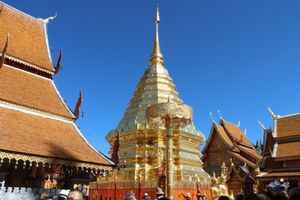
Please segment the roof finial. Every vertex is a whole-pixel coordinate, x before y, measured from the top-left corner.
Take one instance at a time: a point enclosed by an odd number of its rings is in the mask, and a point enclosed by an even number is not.
[[[241,124],[240,119],[237,124],[238,127],[240,127],[240,122]]]
[[[221,114],[219,109],[218,110],[218,114],[221,121],[223,118]]]
[[[79,96],[77,101],[76,106],[73,113],[75,117],[75,121],[76,120],[79,118],[80,114],[80,107],[82,103],[83,99],[82,101],[82,90],[80,90]]]
[[[154,45],[150,60],[150,66],[154,65],[158,65],[158,64],[162,65],[163,63],[163,57],[161,53],[159,41],[159,31],[158,31],[160,19],[158,4],[157,7],[155,19],[156,30],[155,31],[155,38]]]
[[[61,69],[61,65],[62,53],[62,49],[60,49],[60,52],[58,60],[56,66],[54,67],[56,75]]]
[[[210,116],[213,122],[214,124],[215,122],[212,112],[210,112]]]
[[[271,109],[272,108],[268,107],[268,111],[269,111],[271,115],[273,120],[277,119],[277,117]]]
[[[260,126],[263,130],[264,132],[266,129],[263,123],[259,120],[258,122]]]
[[[46,24],[47,24],[51,21],[55,19],[57,17],[57,13],[56,12],[54,16],[51,16],[45,19],[42,19],[42,21]]]

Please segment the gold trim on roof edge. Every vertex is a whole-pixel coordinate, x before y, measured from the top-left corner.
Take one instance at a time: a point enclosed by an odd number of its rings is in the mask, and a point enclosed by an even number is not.
[[[61,159],[57,158],[51,158],[36,156],[32,155],[28,155],[10,152],[7,152],[0,150],[0,164],[5,159],[13,160],[13,159],[17,161],[21,160],[25,162],[27,161],[31,162],[30,163],[31,166],[33,162],[39,163],[43,163],[43,165],[48,164],[52,165],[50,164],[64,165],[79,168],[79,167],[86,168],[97,169],[112,170],[112,167],[104,165],[99,164],[99,165],[91,163],[78,162],[74,161]]]

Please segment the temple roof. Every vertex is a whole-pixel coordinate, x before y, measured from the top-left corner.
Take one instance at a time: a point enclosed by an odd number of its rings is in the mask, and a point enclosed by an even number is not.
[[[281,116],[277,116],[274,118],[274,129],[273,133],[265,131],[265,135],[266,134],[270,135],[270,137],[265,137],[264,148],[266,151],[269,147],[271,149],[272,157],[281,159],[290,157],[299,157],[300,155],[300,114],[291,114],[293,115]],[[265,146],[268,145],[270,146]]]
[[[234,124],[223,119],[221,119],[220,123],[225,129],[231,138],[235,140],[240,144],[248,147],[251,148],[253,147],[252,143],[250,142],[245,133],[241,130],[239,126],[235,125]]]
[[[55,71],[52,66],[52,62],[49,49],[47,34],[47,24],[42,19],[38,19],[28,15],[9,6],[1,2],[0,5],[0,47],[0,51],[1,53],[5,44],[7,35],[9,34],[9,46],[6,53],[7,54],[6,58],[46,72],[51,73]]]
[[[240,128],[240,127],[227,121],[223,119],[221,119],[219,124],[218,125],[215,121],[213,123],[210,135],[205,147],[204,148],[202,152],[205,158],[206,154],[206,150],[210,144],[212,136],[212,134],[218,134],[221,138],[224,143],[228,148],[233,156],[238,157],[236,158],[241,159],[251,165],[254,166],[261,160],[262,156],[257,152],[252,144],[244,133]],[[244,156],[247,155],[252,158],[252,160],[248,160],[250,159]],[[253,161],[254,159],[256,162],[255,164]]]
[[[1,136],[0,145],[0,150],[3,151],[14,152],[44,157],[57,158],[104,165],[110,165],[113,163],[105,158],[101,153],[96,150],[87,142],[74,122],[50,118],[45,115],[34,113],[30,113],[25,110],[21,110],[17,108],[11,107],[6,108],[0,105],[0,132]]]
[[[53,80],[29,73],[22,70],[4,65],[0,70],[0,78],[1,82],[0,87],[0,101],[5,101],[9,103],[15,104],[19,106],[24,106],[28,108],[57,115],[68,118],[75,118],[71,112],[65,104],[61,98],[54,84]]]
[[[0,6],[0,52],[7,36],[9,33],[9,44],[6,52],[4,65],[0,66],[0,152],[0,160],[5,158],[18,160],[27,156],[24,161],[36,162],[36,159],[44,161],[61,164],[63,159],[72,166],[92,166],[96,168],[103,166],[111,168],[114,163],[109,160],[101,153],[94,148],[84,137],[75,123],[75,117],[62,98],[57,89],[52,78],[54,70],[52,66],[47,37],[46,28],[47,20],[36,19],[3,3]],[[6,63],[6,58],[10,61]]]
[[[300,141],[295,141],[297,142],[290,142],[279,144],[278,145],[276,151],[276,158],[282,158],[298,156],[299,158],[300,154]]]
[[[277,131],[275,137],[285,137],[299,135],[300,133],[300,114],[293,114],[295,115],[291,115],[280,117],[277,118]]]

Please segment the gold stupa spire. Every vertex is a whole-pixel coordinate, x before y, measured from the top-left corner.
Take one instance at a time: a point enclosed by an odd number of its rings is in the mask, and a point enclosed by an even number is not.
[[[155,19],[156,30],[155,31],[155,39],[153,49],[150,60],[150,66],[155,65],[162,65],[163,63],[163,57],[161,53],[159,41],[159,35],[158,31],[160,19],[159,13],[159,9],[157,6],[157,9]]]

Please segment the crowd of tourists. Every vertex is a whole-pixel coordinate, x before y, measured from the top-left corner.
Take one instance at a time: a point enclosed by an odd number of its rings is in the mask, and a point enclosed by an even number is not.
[[[271,182],[266,188],[264,193],[253,193],[247,196],[246,196],[242,193],[237,194],[235,199],[238,200],[300,200],[300,189],[298,184],[297,183],[292,185],[290,185],[286,182],[282,184],[281,185],[279,181],[274,181],[276,182]],[[230,198],[225,196],[221,196],[220,198],[219,196],[219,200],[230,200]]]
[[[242,192],[237,194],[234,200],[300,200],[300,189],[298,184],[289,185],[288,183],[281,184],[275,181],[270,183],[266,188],[266,191],[263,193],[253,193],[247,196],[245,196]],[[63,200],[84,200],[86,199],[83,193],[79,190],[62,190],[58,196],[54,198],[49,197],[48,195],[44,193],[40,195],[40,200],[52,199]],[[164,196],[164,193],[161,188],[157,188],[155,198],[154,200],[168,200],[168,198]],[[125,195],[124,200],[137,200],[137,199],[132,191]],[[197,200],[207,200],[206,195],[201,195],[199,190],[196,197]],[[182,195],[185,200],[192,200],[191,195],[188,191],[187,193],[183,194]],[[142,200],[151,200],[151,199],[148,193],[144,193]],[[232,200],[227,196],[220,196],[218,200]]]
[[[58,196],[51,196],[46,193],[42,193],[39,198],[39,200],[84,200],[88,199],[81,191],[76,189],[77,190],[61,190]]]
[[[164,193],[161,188],[157,188],[156,191],[156,193],[155,200],[168,200],[170,199],[166,197],[165,198]],[[127,193],[125,197],[124,196],[124,200],[137,200],[132,191],[128,193]],[[207,200],[207,199],[206,195],[201,195],[199,191],[197,194],[197,200]],[[192,200],[191,195],[188,191],[187,193],[183,194],[182,195],[185,200]],[[151,200],[151,199],[148,193],[145,193],[142,199],[143,200]]]

